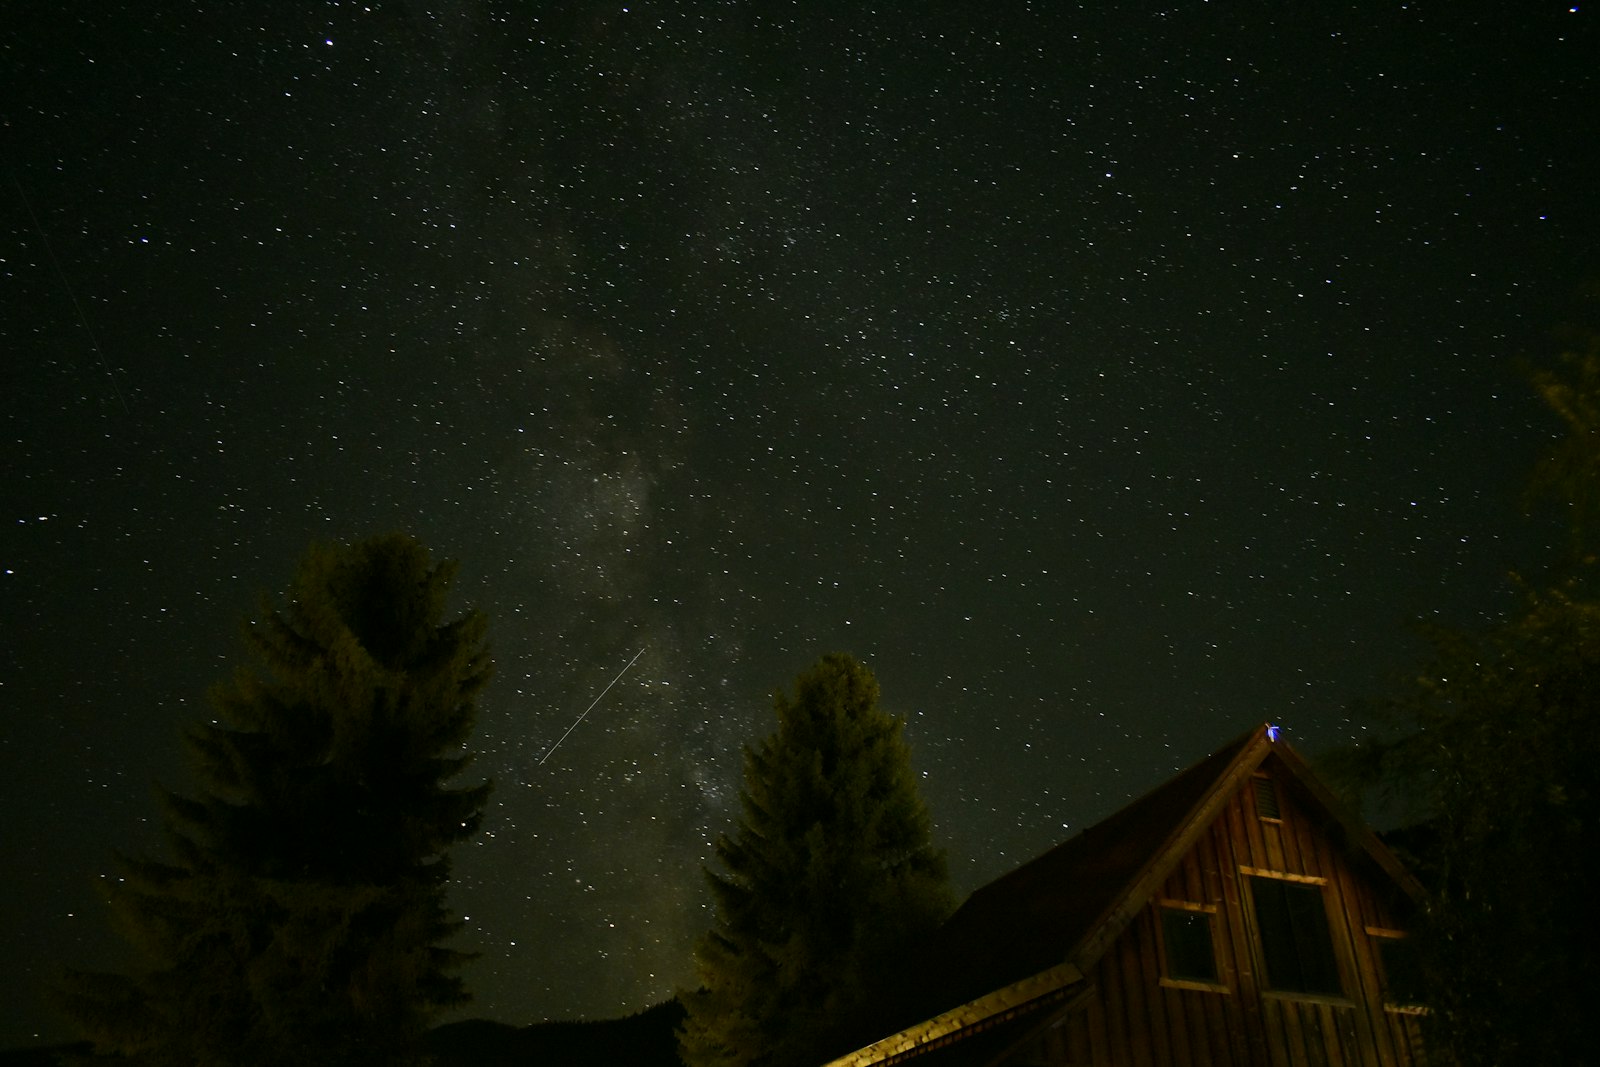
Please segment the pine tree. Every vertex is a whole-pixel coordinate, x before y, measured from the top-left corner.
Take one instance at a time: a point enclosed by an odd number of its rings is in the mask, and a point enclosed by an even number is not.
[[[680,1032],[681,1052],[690,1067],[779,1067],[820,1062],[833,1048],[837,1023],[859,1004],[871,980],[896,953],[947,916],[952,905],[943,853],[930,845],[930,819],[912,772],[902,721],[878,708],[879,688],[869,669],[845,654],[829,654],[797,679],[795,697],[776,694],[777,732],[745,752],[745,785],[741,795],[743,817],[733,836],[721,836],[715,847],[725,874],[708,871],[719,919],[697,948],[698,990],[684,994],[689,1014]]]
[[[388,535],[347,546],[315,545],[299,566],[283,610],[270,607],[246,632],[256,663],[211,692],[217,719],[192,728],[184,738],[198,781],[198,796],[165,795],[171,861],[119,858],[120,876],[106,885],[114,922],[144,961],[135,974],[71,974],[62,993],[65,1006],[100,1052],[118,1052],[139,1063],[164,1065],[401,1064],[417,1061],[417,1040],[438,1011],[467,999],[456,969],[470,957],[440,945],[457,927],[445,909],[449,846],[476,832],[489,785],[449,789],[445,783],[466,768],[475,697],[489,676],[484,617],[478,611],[444,622],[453,564],[432,564],[426,550],[408,536]]]

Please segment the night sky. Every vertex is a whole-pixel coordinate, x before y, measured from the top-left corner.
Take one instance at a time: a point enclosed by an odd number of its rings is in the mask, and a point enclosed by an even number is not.
[[[462,565],[458,598],[489,613],[497,674],[480,706],[475,769],[496,782],[484,833],[454,853],[475,1014],[510,1022],[624,1015],[663,999],[690,976],[690,942],[711,921],[699,868],[736,812],[741,746],[771,730],[770,693],[831,649],[868,661],[907,731],[958,890],[965,892],[1067,837],[1254,724],[1273,719],[1311,756],[1362,732],[1358,702],[1384,693],[1418,654],[1412,619],[1479,625],[1511,607],[1506,571],[1547,557],[1555,527],[1520,515],[1523,477],[1559,428],[1533,397],[1517,361],[1542,358],[1596,262],[1599,32],[1586,4],[1518,2],[846,4],[810,3],[28,3],[8,3],[0,33],[0,408],[5,516],[0,544],[0,1046],[70,1036],[38,989],[59,967],[125,964],[92,885],[117,851],[161,848],[153,784],[187,788],[177,729],[207,713],[205,690],[241,662],[238,627],[313,541],[404,529]],[[641,648],[638,661],[552,754],[555,742]]]

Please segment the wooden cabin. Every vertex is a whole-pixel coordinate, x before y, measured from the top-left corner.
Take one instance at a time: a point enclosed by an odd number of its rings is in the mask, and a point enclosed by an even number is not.
[[[856,1036],[865,1044],[828,1067],[995,1065],[1129,1067],[1286,1067],[1296,1065],[1409,1067],[1425,1063],[1406,927],[1422,889],[1378,839],[1349,814],[1269,725],[1248,733],[1095,826],[974,892],[863,1019]]]

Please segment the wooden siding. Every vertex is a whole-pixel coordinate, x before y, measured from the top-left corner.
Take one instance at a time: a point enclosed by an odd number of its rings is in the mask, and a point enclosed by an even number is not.
[[[1008,1063],[1077,1067],[1369,1067],[1423,1067],[1417,1016],[1384,1009],[1378,949],[1367,927],[1394,929],[1401,925],[1387,898],[1372,888],[1388,881],[1370,862],[1352,861],[1316,821],[1290,774],[1275,773],[1282,820],[1258,818],[1254,784],[1248,781],[1224,805],[1218,817],[1179,860],[1162,885],[1086,975],[1095,989],[1082,1008],[1063,1018]],[[1288,875],[1322,887],[1343,997],[1311,997],[1265,990],[1246,869]],[[1163,982],[1159,905],[1161,899],[1211,905],[1219,989],[1213,990]],[[1275,761],[1270,757],[1262,768],[1271,773]]]

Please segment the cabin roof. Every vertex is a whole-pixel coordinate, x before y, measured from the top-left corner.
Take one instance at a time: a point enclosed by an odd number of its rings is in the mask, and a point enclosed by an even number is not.
[[[1271,726],[1261,726],[1247,732],[1093,826],[973,892],[909,963],[902,981],[892,983],[873,1013],[880,1036],[886,1025],[903,1028],[976,1001],[1007,1003],[1014,1014],[1019,998],[995,998],[994,992],[1031,981],[1035,989],[1044,971],[1054,973],[1056,987],[1081,978],[1164,881],[1177,862],[1256,770],[1269,762],[1284,771],[1305,808],[1350,851],[1364,856],[1408,895],[1419,899],[1422,889],[1369,830],[1349,814]],[[987,1010],[975,1004],[968,1017]]]
[[[1250,740],[1254,733],[1242,736],[1100,822],[973,892],[941,930],[937,938],[945,965],[970,983],[974,995],[992,990],[1070,959],[1075,948],[1112,906]]]

